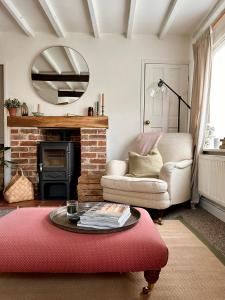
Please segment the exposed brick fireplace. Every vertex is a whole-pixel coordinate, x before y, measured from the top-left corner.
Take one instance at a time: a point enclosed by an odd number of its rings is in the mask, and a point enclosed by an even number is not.
[[[100,185],[100,178],[105,171],[106,161],[106,128],[79,128],[79,139],[77,135],[71,135],[73,141],[80,142],[81,155],[80,159],[81,163],[80,170],[80,176],[78,180],[78,186],[73,188],[77,188],[79,201],[95,201],[102,200],[102,189]],[[14,127],[10,129],[11,152],[11,159],[19,165],[24,170],[24,174],[31,180],[35,187],[36,192],[38,188],[37,163],[37,148],[39,141],[51,140],[55,140],[56,133],[60,129],[61,132],[63,128],[46,128],[48,129],[29,127],[20,127],[14,128]],[[71,132],[76,129],[69,128]],[[15,171],[11,172],[13,176]],[[52,132],[52,134],[48,134]]]
[[[78,192],[78,197],[80,201],[88,201],[90,200],[95,201],[102,200],[102,188],[100,184],[100,180],[105,171],[106,163],[106,129],[94,129],[88,128],[86,129],[81,129],[81,175],[79,179],[77,188]]]

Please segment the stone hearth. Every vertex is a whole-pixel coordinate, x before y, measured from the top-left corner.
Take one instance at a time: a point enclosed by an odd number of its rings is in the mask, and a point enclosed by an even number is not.
[[[79,177],[77,189],[78,193],[78,201],[97,201],[102,200],[102,189],[100,183],[100,177],[105,173],[106,159],[106,128],[80,128],[80,141],[77,137],[74,137],[75,141],[80,142],[81,152],[81,176]],[[30,128],[14,127],[10,129],[11,151],[11,159],[23,169],[25,175],[31,180],[35,187],[36,193],[38,187],[37,164],[37,148],[38,142],[46,140],[46,129],[30,127]],[[12,171],[13,176],[16,171]],[[50,128],[47,129],[49,133]]]

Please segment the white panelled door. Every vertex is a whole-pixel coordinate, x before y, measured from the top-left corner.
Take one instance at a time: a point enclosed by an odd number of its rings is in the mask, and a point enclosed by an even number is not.
[[[167,89],[164,93],[160,92],[155,94],[153,98],[150,95],[151,87],[156,86],[160,78],[162,79],[176,91],[187,103],[188,101],[188,65],[168,64],[156,64],[146,63],[145,65],[144,78],[145,82],[144,97],[144,132],[154,131],[173,132],[177,132],[178,126],[178,99],[176,95]],[[180,125],[180,132],[187,132],[188,110],[185,105],[181,104]]]

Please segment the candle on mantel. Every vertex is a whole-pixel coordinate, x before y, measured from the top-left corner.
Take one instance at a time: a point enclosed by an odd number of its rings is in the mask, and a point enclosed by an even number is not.
[[[37,107],[37,112],[40,113],[40,104],[38,104]]]
[[[104,116],[104,93],[102,93],[101,98],[101,115]]]
[[[102,101],[102,94],[99,94],[99,99],[98,104],[99,102],[99,108],[101,108],[102,103],[101,105]]]
[[[97,101],[96,106],[96,115],[99,116],[99,108],[100,106],[99,101]]]

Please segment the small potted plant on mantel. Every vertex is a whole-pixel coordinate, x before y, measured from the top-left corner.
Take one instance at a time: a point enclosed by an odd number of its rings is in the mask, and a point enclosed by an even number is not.
[[[16,116],[17,111],[17,107],[18,109],[21,105],[20,101],[16,98],[12,99],[10,98],[6,100],[5,101],[4,106],[8,109],[10,117],[11,116]]]

